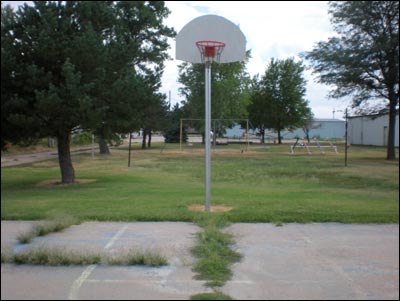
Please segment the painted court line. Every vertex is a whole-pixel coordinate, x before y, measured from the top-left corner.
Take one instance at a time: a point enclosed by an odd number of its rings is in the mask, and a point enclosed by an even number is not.
[[[125,226],[121,228],[107,244],[104,248],[104,250],[108,250],[113,245],[116,240],[120,238],[121,235],[122,237],[123,232],[125,232],[128,226],[129,225],[125,225]]]
[[[97,264],[93,264],[95,265],[89,265],[82,273],[73,283],[70,290],[69,296],[69,300],[77,300],[79,290],[85,281],[87,279],[97,266]],[[125,225],[114,235],[104,248],[104,250],[108,250],[115,242],[126,230],[128,226],[129,225]]]
[[[69,296],[69,300],[77,300],[77,296],[80,288],[84,282],[90,275],[97,266],[98,265],[90,265],[84,270],[80,277],[77,278],[73,283],[70,290]]]

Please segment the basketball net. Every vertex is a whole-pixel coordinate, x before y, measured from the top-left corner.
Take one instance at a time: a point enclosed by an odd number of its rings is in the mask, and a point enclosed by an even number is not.
[[[202,63],[216,61],[214,62],[219,62],[221,54],[225,46],[225,43],[216,41],[202,40],[204,41],[198,41],[197,40],[196,45],[199,50],[201,54],[201,57]]]

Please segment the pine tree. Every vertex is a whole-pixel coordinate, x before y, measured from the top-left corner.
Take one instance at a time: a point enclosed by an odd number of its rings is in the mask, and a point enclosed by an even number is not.
[[[156,93],[158,86],[148,78],[160,79],[163,68],[163,61],[168,58],[166,51],[168,47],[167,38],[174,36],[174,31],[161,23],[169,13],[163,2],[129,1],[34,1],[33,6],[25,5],[16,12],[12,12],[9,8],[2,9],[2,147],[7,142],[30,142],[37,138],[52,136],[57,138],[62,183],[73,183],[75,176],[70,155],[70,132],[78,127],[98,132],[106,138],[113,134],[132,128],[138,121],[138,109],[148,96]]]

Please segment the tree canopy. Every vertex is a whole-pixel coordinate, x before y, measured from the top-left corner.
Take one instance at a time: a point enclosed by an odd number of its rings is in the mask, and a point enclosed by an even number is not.
[[[302,75],[304,68],[302,62],[296,62],[291,58],[283,60],[276,60],[272,59],[268,65],[264,74],[260,79],[256,79],[254,91],[251,97],[251,103],[248,108],[250,118],[252,126],[261,130],[264,138],[264,129],[274,129],[278,134],[278,142],[281,143],[281,137],[280,132],[285,129],[291,129],[303,126],[306,119],[311,115],[311,111],[308,106],[308,102],[304,98],[306,90],[305,88],[306,82]]]
[[[353,95],[353,106],[358,107],[369,99],[381,99],[385,106],[389,107],[389,136],[387,150],[387,159],[395,159],[395,149],[394,145],[396,112],[399,100],[399,1],[334,1],[329,3],[329,12],[332,16],[331,20],[338,35],[331,38],[326,42],[319,42],[312,51],[304,53],[304,57],[310,61],[314,73],[318,75],[318,81],[334,87],[330,94],[331,97],[338,98],[349,95]]]

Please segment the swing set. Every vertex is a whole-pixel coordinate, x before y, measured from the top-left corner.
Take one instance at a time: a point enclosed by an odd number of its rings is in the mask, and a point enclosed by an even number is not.
[[[315,143],[315,145],[311,145],[303,138],[298,138],[297,136],[296,141],[292,146],[291,144],[290,150],[291,154],[295,154],[295,148],[306,149],[308,154],[312,156],[312,152],[311,149],[314,148],[318,148],[321,154],[325,153],[323,149],[326,148],[332,148],[335,154],[338,154],[337,148],[338,147],[329,141],[328,140],[329,145],[321,145],[319,141],[316,139],[314,139]]]

